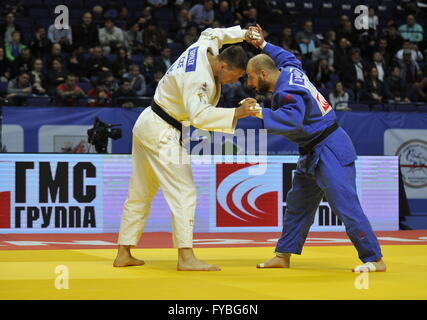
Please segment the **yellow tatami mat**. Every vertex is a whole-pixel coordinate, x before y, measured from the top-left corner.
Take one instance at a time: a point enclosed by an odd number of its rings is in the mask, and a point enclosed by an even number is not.
[[[291,269],[255,269],[256,264],[264,261],[272,256],[274,247],[231,248],[209,248],[195,249],[197,255],[208,262],[221,266],[222,272],[176,272],[176,263],[177,253],[175,249],[134,249],[135,257],[146,260],[146,265],[141,267],[113,268],[112,263],[116,253],[116,249],[54,250],[10,250],[0,251],[0,300],[15,299],[140,299],[149,300],[190,299],[194,300],[205,299],[254,299],[258,300],[291,299],[427,299],[427,245],[388,245],[381,247],[389,270],[384,273],[358,274],[351,272],[351,268],[360,264],[353,246],[317,247],[305,247],[302,256],[292,256]],[[68,271],[68,289],[63,288],[67,283]]]

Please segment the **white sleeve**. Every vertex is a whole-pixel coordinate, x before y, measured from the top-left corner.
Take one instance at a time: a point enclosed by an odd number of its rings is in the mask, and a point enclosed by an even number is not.
[[[329,95],[329,102],[333,109],[335,109],[336,105],[336,100],[332,92]]]
[[[231,44],[243,41],[245,34],[247,30],[243,29],[239,26],[236,26],[228,28],[209,28],[203,31],[199,37],[198,41],[209,42],[205,44],[215,50],[214,55],[218,55],[218,50],[225,44]]]
[[[108,41],[106,35],[106,34],[103,28],[101,28],[100,30],[99,28],[98,35],[100,44],[104,46],[104,45],[108,45]]]
[[[54,25],[52,25],[48,28],[48,32],[47,37],[52,43],[56,43],[56,40],[54,32],[55,28],[54,30]],[[21,36],[22,38],[22,35]]]
[[[184,105],[189,117],[190,123],[195,127],[203,130],[214,131],[218,131],[233,134],[237,121],[234,121],[235,108],[226,108],[216,107],[208,102],[210,100],[207,98],[213,94],[214,86],[212,82],[207,83],[199,74],[197,77],[195,73],[187,76],[183,81],[182,96]],[[212,87],[208,87],[209,84]]]
[[[125,38],[124,37],[124,33],[122,29],[121,28],[117,28],[117,30],[116,37],[118,42],[124,42]]]

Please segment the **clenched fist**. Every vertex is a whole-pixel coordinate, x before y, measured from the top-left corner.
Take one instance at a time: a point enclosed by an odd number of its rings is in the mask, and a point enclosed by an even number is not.
[[[240,106],[236,108],[235,114],[234,118],[239,119],[244,118],[248,116],[252,116],[256,117],[260,111],[261,109],[258,104],[256,100],[253,98],[247,98],[239,102]]]
[[[260,49],[265,40],[264,39],[263,31],[261,27],[257,24],[258,25],[249,27],[247,33],[250,33],[251,37],[247,39],[245,38],[246,41],[251,44],[255,47]]]

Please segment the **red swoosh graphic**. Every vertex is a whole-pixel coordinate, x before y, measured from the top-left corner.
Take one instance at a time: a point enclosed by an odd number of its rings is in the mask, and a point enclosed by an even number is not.
[[[258,215],[262,214],[262,216],[263,212],[257,210],[250,206],[248,200],[248,196],[251,191],[257,187],[255,187],[251,188],[250,190],[246,191],[242,198],[242,204],[245,209],[250,213],[256,216],[257,217],[253,217],[249,216],[248,218],[248,214],[242,211],[234,204],[233,199],[233,194],[235,190],[240,184],[244,182],[244,180],[236,185],[231,188],[227,195],[227,196],[226,200],[227,204],[234,214],[238,216],[241,220],[248,221],[254,219],[254,218],[259,219],[263,218],[264,217]]]
[[[263,216],[257,216],[262,214],[264,213],[260,211],[255,208],[251,207],[248,201],[248,197],[251,191],[255,189],[257,187],[254,187],[245,192],[245,193],[242,198],[242,204],[245,209],[252,214],[257,215],[256,218],[260,219]]]
[[[317,93],[317,94],[316,98],[318,102],[322,104],[322,107],[325,112],[328,110],[330,106],[326,99],[322,96],[319,94],[321,93]]]

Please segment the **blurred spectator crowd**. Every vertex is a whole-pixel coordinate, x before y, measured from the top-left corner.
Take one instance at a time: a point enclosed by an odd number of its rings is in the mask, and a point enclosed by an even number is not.
[[[427,103],[427,44],[425,32],[427,17],[423,1],[399,0],[343,1],[339,0],[313,1],[260,0],[256,1],[244,0],[227,1],[211,0],[188,1],[178,0],[82,0],[65,1],[51,0],[2,0],[1,4],[0,35],[0,94],[4,105],[31,105],[29,98],[48,99],[50,105],[75,106],[79,105],[135,107],[141,97],[151,98],[160,79],[184,50],[198,39],[201,31],[209,27],[228,27],[240,24],[244,28],[258,23],[263,27],[267,41],[293,52],[300,59],[306,74],[335,109],[350,110],[348,102],[373,103]],[[258,96],[243,80],[223,86],[221,105],[233,108],[238,101],[248,96],[256,97],[264,107],[269,107],[271,96]],[[53,8],[61,3],[70,9],[70,28],[58,30],[54,24],[56,15]],[[369,5],[368,29],[355,30],[355,7],[360,4]],[[260,53],[254,48],[243,42],[243,45],[250,56]]]

